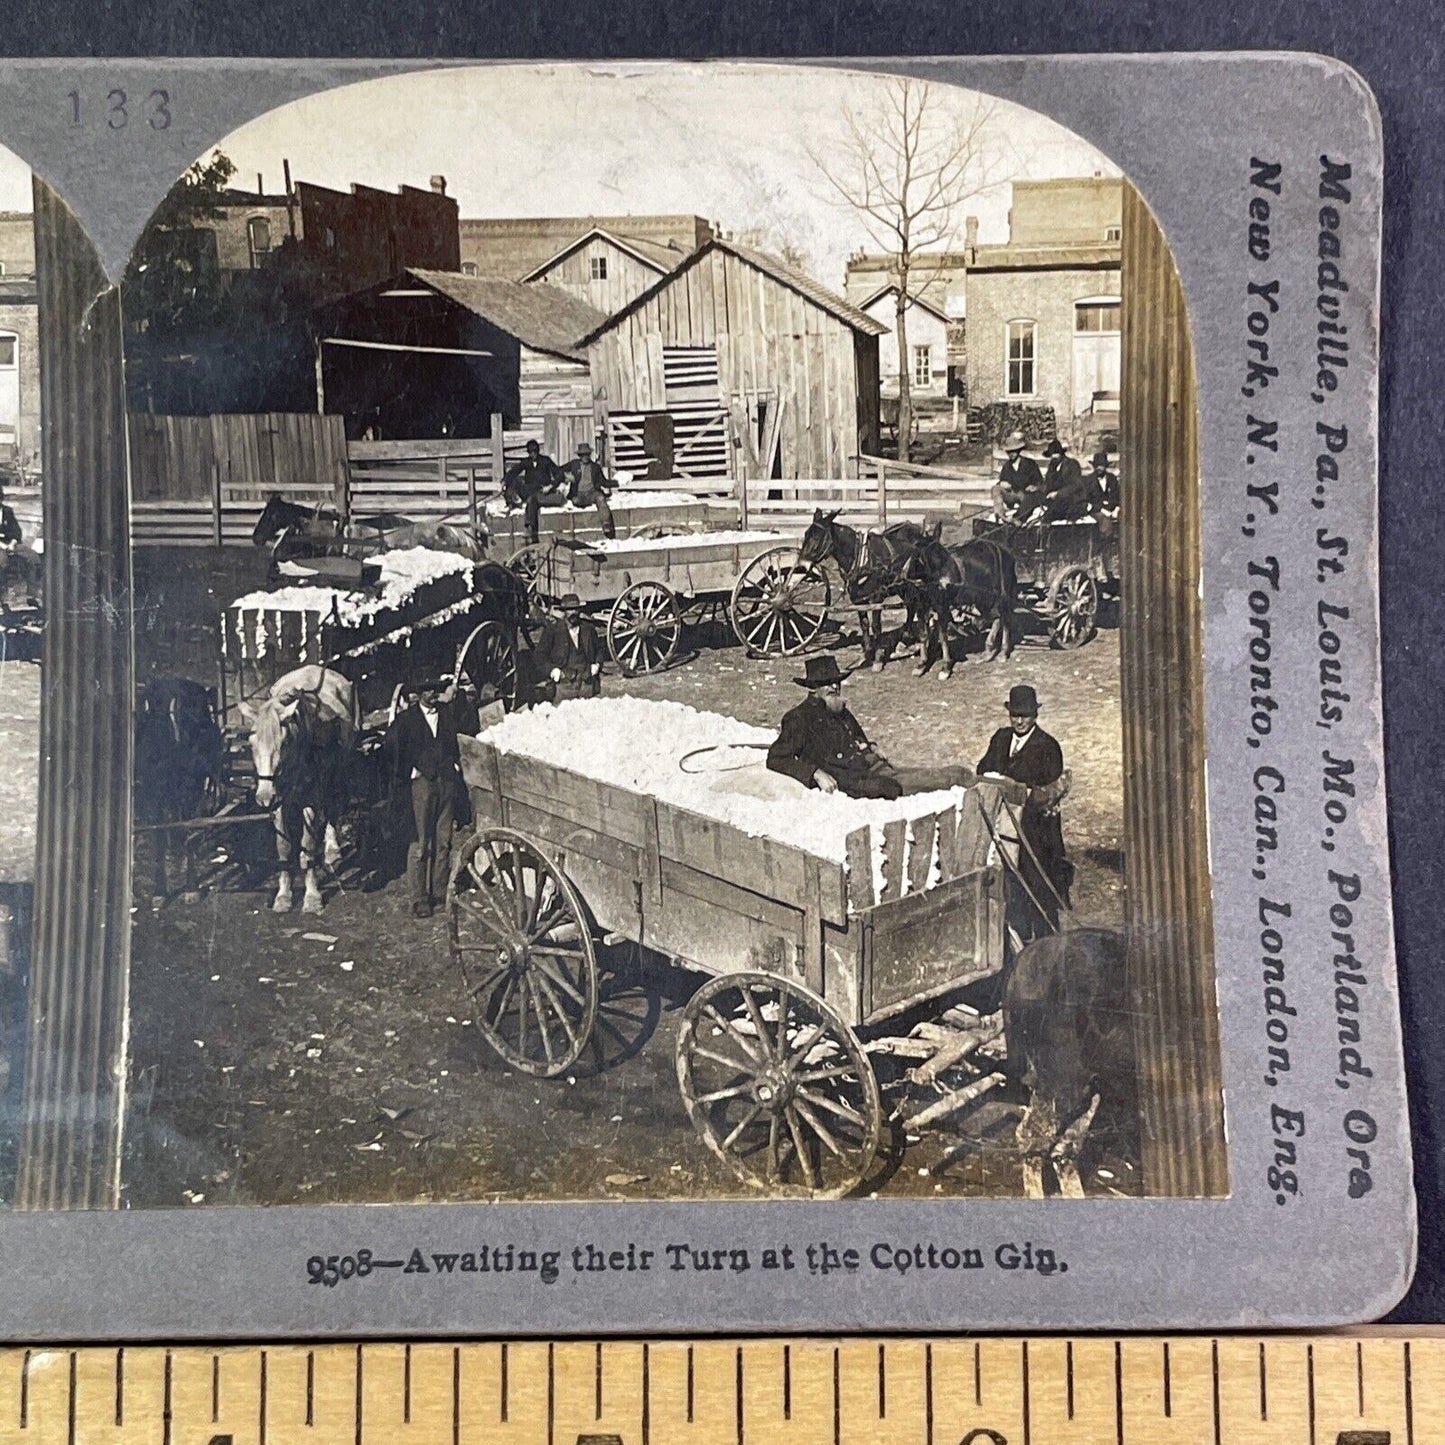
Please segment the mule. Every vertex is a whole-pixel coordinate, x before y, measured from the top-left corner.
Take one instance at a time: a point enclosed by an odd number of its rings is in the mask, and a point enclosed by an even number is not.
[[[849,602],[857,609],[864,664],[879,672],[892,655],[892,644],[884,648],[881,610],[887,601],[902,601],[907,609],[904,637],[917,637],[917,622],[922,610],[919,588],[906,576],[908,561],[925,538],[938,536],[910,522],[896,524],[877,532],[864,532],[837,521],[838,511],[815,510],[813,519],[804,535],[799,551],[800,560],[816,565],[832,558],[842,576]]]
[[[272,810],[280,878],[272,909],[287,913],[293,905],[291,865],[294,852],[304,880],[303,913],[320,913],[323,902],[318,880],[319,861],[334,869],[342,857],[336,826],[345,809],[359,723],[356,691],[350,680],[323,665],[302,666],[280,677],[260,705],[241,708],[251,725],[250,743],[256,776],[257,805]]]
[[[1007,660],[1015,647],[1015,613],[1018,596],[1017,560],[1001,542],[977,538],[947,546],[934,534],[925,536],[905,563],[906,581],[916,587],[923,598],[924,628],[924,654],[914,674],[921,677],[941,658],[940,681],[948,680],[955,664],[948,645],[957,613],[973,613],[988,629],[986,643],[987,660],[994,661],[1001,651]]]
[[[1085,1197],[1078,1158],[1091,1132],[1101,1120],[1123,1120],[1133,1106],[1135,1092],[1131,997],[1124,936],[1102,928],[1077,928],[1036,940],[1021,950],[1008,973],[1004,992],[1003,1017],[1010,1072],[1022,1083],[1028,1097],[1014,1133],[1022,1160],[1025,1196],[1044,1198],[1050,1171],[1062,1197]]]
[[[303,557],[334,555],[339,551],[344,528],[341,513],[323,506],[305,506],[288,500],[274,492],[268,499],[253,530],[252,541],[254,546],[268,549],[276,562]]]

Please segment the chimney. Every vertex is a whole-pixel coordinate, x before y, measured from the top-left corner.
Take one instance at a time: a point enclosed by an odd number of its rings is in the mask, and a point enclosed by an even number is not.
[[[257,195],[264,195],[264,185],[263,174],[258,171],[257,176]]]
[[[436,195],[445,196],[447,191],[447,183],[444,175],[433,175],[430,179],[430,188]]]
[[[977,216],[970,215],[965,218],[965,248],[966,264],[972,265],[975,261],[978,242],[978,232],[979,222]]]

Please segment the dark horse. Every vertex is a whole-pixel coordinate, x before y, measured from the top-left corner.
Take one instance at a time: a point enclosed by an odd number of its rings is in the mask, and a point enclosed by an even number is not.
[[[323,506],[307,507],[286,499],[274,492],[268,499],[253,531],[253,546],[268,549],[276,562],[300,558],[336,555],[342,551],[344,542],[344,525],[340,513]]]
[[[364,559],[386,550],[420,546],[456,553],[477,561],[486,549],[466,528],[444,521],[418,521],[392,512],[345,520],[338,511],[324,505],[306,506],[292,502],[275,493],[269,497],[253,531],[253,545],[269,549],[274,563],[300,559],[339,556]]]
[[[801,561],[817,564],[833,558],[844,581],[848,600],[857,609],[864,662],[878,672],[891,655],[892,646],[883,647],[882,608],[889,601],[901,601],[908,610],[903,634],[916,638],[918,618],[925,613],[923,594],[908,565],[915,552],[932,534],[911,522],[898,523],[879,532],[863,532],[837,521],[838,511],[825,512],[817,508],[798,551]]]
[[[256,799],[261,808],[273,808],[280,878],[272,909],[284,913],[292,907],[291,855],[293,842],[299,841],[299,863],[304,879],[303,912],[321,912],[322,900],[317,874],[324,848],[324,861],[333,868],[341,858],[335,825],[345,810],[354,777],[358,715],[354,684],[333,669],[313,664],[293,670],[274,682],[268,697],[255,707],[242,706],[252,726],[251,747],[257,780]]]
[[[996,659],[1002,647],[1005,658],[1010,657],[1015,644],[1013,619],[1018,589],[1016,558],[1003,544],[985,539],[972,539],[956,545],[944,545],[935,534],[926,534],[905,562],[906,581],[922,591],[926,624],[924,656],[914,673],[922,677],[941,656],[940,681],[950,678],[954,663],[948,643],[957,616],[970,613],[980,625],[988,624],[988,661]]]

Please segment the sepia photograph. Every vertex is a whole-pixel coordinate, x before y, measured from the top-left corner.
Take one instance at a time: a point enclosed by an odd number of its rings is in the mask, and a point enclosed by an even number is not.
[[[971,89],[877,71],[657,64],[454,67],[336,86],[260,116],[197,155],[153,214],[114,288],[59,194],[8,152],[0,157],[0,1203],[25,1209],[574,1200],[1217,1198],[1228,1194],[1205,790],[1198,427],[1190,321],[1169,243],[1127,173],[1049,115]],[[104,518],[63,472],[76,454],[126,478],[123,508]],[[125,649],[89,652],[82,614],[111,597],[130,625]],[[123,414],[88,404],[72,352],[88,348],[91,372],[116,378]],[[41,745],[44,718],[77,718],[92,764]],[[60,909],[66,870],[93,867],[94,914]],[[112,529],[111,547],[45,549],[53,527]]]

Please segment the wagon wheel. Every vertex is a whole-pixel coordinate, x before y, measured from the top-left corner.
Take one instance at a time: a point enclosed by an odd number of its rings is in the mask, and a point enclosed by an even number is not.
[[[766,973],[740,972],[709,979],[693,996],[686,1008],[676,1050],[679,1086],[691,1120],[708,1147],[743,1181],[770,1192],[839,1198],[856,1188],[872,1164],[882,1130],[882,1106],[877,1080],[856,1036],[832,1007],[802,985]]]
[[[751,653],[770,657],[787,656],[804,650],[815,640],[828,619],[832,590],[827,575],[818,564],[802,561],[795,546],[779,546],[759,554],[743,570],[734,586],[730,603],[730,617],[735,634]]]
[[[463,846],[448,891],[449,942],[454,959],[460,967],[478,1027],[503,1060],[528,1074],[552,1078],[572,1067],[589,1041],[598,1010],[598,975],[592,936],[583,902],[567,877],[522,834],[503,828],[489,828],[474,834]]]
[[[648,579],[632,583],[615,602],[608,617],[607,640],[610,654],[627,676],[658,671],[667,666],[676,654],[682,632],[682,617],[676,596],[664,585]]]
[[[515,707],[517,696],[517,656],[515,639],[506,627],[496,619],[483,620],[469,635],[459,649],[455,671],[459,679],[464,677],[480,692],[485,685],[491,685],[509,712]]]
[[[1095,580],[1085,567],[1074,565],[1065,567],[1053,578],[1048,595],[1048,605],[1051,646],[1061,650],[1074,650],[1088,641],[1095,632],[1099,603],[1098,590]]]
[[[513,552],[507,559],[506,565],[525,585],[529,597],[534,603],[538,600],[547,570],[546,557],[550,543],[531,543]]]

